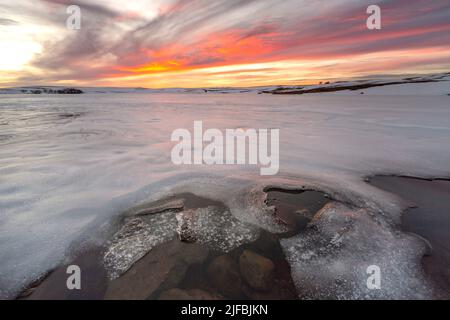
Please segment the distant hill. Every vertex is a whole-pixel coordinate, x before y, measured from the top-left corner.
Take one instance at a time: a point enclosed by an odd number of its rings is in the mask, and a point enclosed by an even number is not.
[[[404,94],[420,94],[424,93],[431,94],[449,94],[450,73],[440,73],[427,75],[413,76],[399,75],[395,76],[373,77],[362,79],[342,81],[327,81],[312,85],[286,86],[287,85],[274,86],[240,87],[189,88],[174,88],[154,89],[138,87],[133,88],[125,87],[81,87],[45,86],[30,86],[22,87],[0,88],[0,94],[100,94],[133,93],[137,94],[148,93],[188,93],[221,94],[253,93],[258,94],[274,94],[278,95],[289,94],[331,93],[354,94],[368,94],[399,93],[399,89]],[[433,86],[430,88],[421,84],[428,84]],[[421,87],[424,90],[416,90]],[[401,85],[408,85],[407,88]]]

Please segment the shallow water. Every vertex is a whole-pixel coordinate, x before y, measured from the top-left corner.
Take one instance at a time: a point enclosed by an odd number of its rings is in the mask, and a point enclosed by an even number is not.
[[[314,214],[329,201],[322,193],[315,191],[305,191],[287,192],[279,190],[268,192],[266,204],[277,208],[276,215],[286,225],[288,232],[278,235],[263,231],[258,232],[256,238],[242,243],[232,242],[233,246],[230,250],[220,242],[220,236],[216,235],[217,242],[202,242],[203,237],[191,243],[181,242],[175,234],[175,228],[170,231],[165,229],[171,224],[159,225],[154,221],[149,225],[160,230],[151,229],[148,235],[144,229],[136,232],[142,236],[152,238],[164,231],[168,236],[161,236],[161,242],[154,245],[149,243],[143,249],[145,253],[133,262],[129,262],[126,269],[118,269],[117,265],[123,266],[120,254],[127,256],[136,252],[137,241],[135,235],[121,233],[117,241],[123,241],[130,245],[117,248],[117,243],[106,242],[104,247],[95,248],[82,253],[73,260],[51,272],[41,283],[36,283],[29,289],[22,293],[21,298],[32,299],[180,299],[182,295],[173,294],[173,290],[182,290],[185,294],[191,290],[200,290],[206,299],[248,299],[252,300],[269,299],[299,299],[292,280],[289,268],[278,239],[302,232]],[[248,251],[259,255],[256,261],[262,259],[274,267],[267,280],[270,286],[256,289],[246,282],[245,272],[240,265],[241,256]],[[162,201],[170,204],[175,199],[183,199],[183,210],[206,208],[214,208],[225,216],[228,209],[223,203],[199,197],[192,194],[180,194]],[[77,264],[83,271],[84,282],[87,286],[80,291],[67,290],[65,283],[67,275],[65,271],[68,264]],[[208,271],[215,260],[225,258],[232,264],[227,268],[222,268],[226,279],[235,281],[223,281]],[[217,233],[221,229],[229,228],[224,220],[208,222],[203,220],[207,224],[206,229],[199,231],[207,234],[211,228]],[[149,218],[161,219],[161,215],[176,214],[169,209],[161,213],[150,213]],[[238,237],[230,230],[221,242]],[[111,279],[111,271],[120,272]],[[112,250],[117,254],[116,258],[110,257]],[[155,205],[147,203],[147,209]],[[129,224],[125,218],[124,225]]]
[[[432,181],[403,177],[378,176],[371,179],[372,184],[382,189],[399,195],[410,202],[412,207],[402,217],[402,230],[420,235],[430,242],[433,251],[422,260],[425,270],[433,279],[436,286],[442,290],[442,296],[446,298],[450,297],[450,205],[450,181],[436,180]]]

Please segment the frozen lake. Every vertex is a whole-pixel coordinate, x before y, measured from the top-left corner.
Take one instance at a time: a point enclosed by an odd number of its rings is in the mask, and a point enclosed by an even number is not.
[[[388,174],[450,177],[450,97],[442,94],[406,95],[381,94],[378,87],[375,94],[317,94],[297,96],[259,95],[255,93],[235,94],[192,94],[175,93],[133,94],[31,95],[8,94],[0,96],[0,297],[13,297],[24,286],[43,272],[53,268],[79,249],[102,241],[115,217],[128,208],[142,201],[155,200],[179,192],[188,192],[222,201],[228,205],[235,217],[268,230],[272,228],[254,214],[259,208],[243,195],[256,186],[277,185],[293,187],[306,184],[329,193],[371,213],[382,212],[387,216],[386,225],[394,225],[405,205],[400,199],[364,183],[364,177],[377,174]],[[193,122],[201,119],[205,129],[266,128],[280,128],[280,170],[277,176],[261,177],[256,166],[172,165],[170,154],[174,143],[170,139],[171,133],[178,128],[193,130]],[[390,241],[385,231],[379,233],[375,226],[367,224],[352,235],[352,242],[364,237],[361,254],[370,249],[370,233],[386,235],[379,243],[390,243],[398,254],[388,257],[402,264],[415,254],[402,247],[409,241]],[[305,266],[292,250],[292,243],[287,241],[284,245],[293,269]],[[397,285],[404,296],[409,296],[402,289],[410,284],[407,279]],[[331,208],[339,215],[344,208]],[[346,257],[341,263],[349,263],[351,257]]]

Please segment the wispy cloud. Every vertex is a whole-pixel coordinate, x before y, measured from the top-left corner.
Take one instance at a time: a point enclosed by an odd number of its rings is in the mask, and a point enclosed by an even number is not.
[[[450,52],[450,2],[442,0],[427,3],[417,0],[370,1],[340,0],[333,1],[279,0],[232,0],[136,1],[137,8],[121,6],[119,1],[100,1],[96,2],[65,0],[41,0],[37,6],[35,1],[19,0],[19,6],[0,5],[0,12],[7,12],[7,18],[0,18],[0,27],[11,21],[21,26],[43,25],[53,31],[38,39],[42,49],[27,65],[17,82],[33,81],[58,82],[140,84],[144,86],[165,86],[171,79],[180,79],[189,86],[220,83],[221,76],[227,84],[235,80],[236,84],[269,82],[267,75],[273,76],[272,83],[291,82],[309,74],[322,79],[346,73],[353,61],[358,74],[396,72],[407,68],[421,70],[450,67],[450,61],[442,57],[442,52]],[[73,4],[80,6],[82,11],[82,29],[68,31],[65,26],[65,7]],[[369,4],[378,4],[382,9],[382,29],[374,31],[366,29],[366,9]],[[416,57],[407,63],[402,59],[395,60],[392,52],[416,52],[426,49],[427,57]],[[293,60],[299,66],[297,78],[292,76],[293,71],[282,68]],[[215,67],[240,66],[231,71],[214,71]],[[253,64],[265,64],[257,72],[248,68]],[[360,60],[370,54],[370,64],[362,65]],[[212,69],[209,73],[197,72],[205,69]],[[332,65],[329,69],[320,68]]]
[[[16,25],[19,23],[16,21],[11,19],[3,18],[0,17],[0,25],[7,26],[12,25]]]

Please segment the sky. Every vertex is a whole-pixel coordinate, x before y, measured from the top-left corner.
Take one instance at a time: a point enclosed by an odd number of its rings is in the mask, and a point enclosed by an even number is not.
[[[311,84],[321,81],[391,75],[450,72],[450,0],[385,0],[381,1],[347,0],[99,0],[0,0],[0,86],[51,85],[147,87],[149,88],[247,86]],[[381,10],[381,30],[369,30],[365,22],[369,16],[366,11],[369,5],[378,5]],[[69,5],[78,5],[81,10],[81,25],[79,30],[67,28],[66,22],[70,15],[66,10]]]

